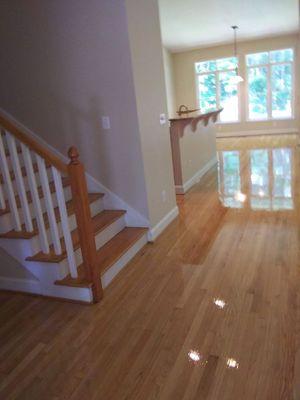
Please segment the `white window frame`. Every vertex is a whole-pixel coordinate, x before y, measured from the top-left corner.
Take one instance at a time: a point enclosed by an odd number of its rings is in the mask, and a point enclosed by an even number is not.
[[[261,51],[257,53],[250,53],[245,55],[246,81],[246,106],[247,110],[246,115],[246,121],[249,122],[277,121],[284,120],[290,120],[295,119],[295,47],[287,47],[285,48],[276,49]],[[291,76],[292,82],[291,105],[291,116],[287,117],[275,118],[272,115],[272,92],[271,71],[271,67],[274,65],[291,65],[292,77]],[[253,68],[258,68],[261,67],[267,67],[267,118],[254,119],[250,119],[249,104],[249,70]],[[273,62],[271,64],[270,57],[270,52],[277,51],[286,50],[289,49],[293,50],[293,61]],[[264,64],[264,63],[248,66],[247,63],[247,56],[254,54],[258,54],[260,53],[268,53],[269,62]]]
[[[214,59],[206,60],[201,60],[194,63],[195,78],[196,96],[196,100],[197,108],[201,108],[200,105],[200,94],[198,88],[198,76],[204,75],[215,74],[216,90],[216,109],[221,108],[220,101],[220,92],[219,77],[219,73],[226,72],[235,71],[237,68],[232,68],[213,71],[204,72],[200,73],[197,72],[195,66],[198,63],[202,62],[215,61],[228,58],[235,57],[233,56],[226,57],[222,57]],[[217,124],[232,124],[241,122],[241,115],[240,86],[241,85],[237,84],[238,109],[238,119],[231,121],[220,121],[220,114],[218,115],[218,119]],[[237,66],[239,71],[239,58],[240,57],[236,56],[237,60]]]

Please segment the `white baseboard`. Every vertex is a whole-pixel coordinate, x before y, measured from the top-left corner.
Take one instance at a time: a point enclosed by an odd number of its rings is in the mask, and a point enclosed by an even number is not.
[[[296,128],[284,128],[280,129],[270,129],[246,131],[239,131],[221,132],[217,132],[216,135],[217,138],[227,138],[239,136],[251,136],[270,135],[291,134],[299,134],[299,130]]]
[[[177,185],[175,186],[176,194],[183,194],[187,192],[192,186],[199,182],[202,177],[217,163],[217,157],[214,157],[209,161],[198,171],[197,171],[195,175],[182,185]]]
[[[175,206],[171,211],[162,218],[158,224],[156,224],[153,228],[149,230],[148,235],[148,240],[151,242],[155,241],[155,240],[162,232],[178,215],[179,214],[179,210],[177,206]]]
[[[9,277],[5,277],[1,276],[0,279],[0,289],[3,290],[17,291],[24,292],[39,294],[41,294],[41,287],[40,282],[36,280],[26,279],[20,279]]]
[[[125,218],[127,226],[144,227],[149,227],[150,223],[148,219],[132,207],[122,199],[93,177],[90,174],[86,173],[87,184],[88,188],[91,192],[101,192],[105,194],[104,200],[104,208],[109,209],[121,209],[127,211]],[[36,134],[21,123],[18,120],[1,108],[0,107],[0,112],[3,116],[9,120],[42,145],[51,151],[65,163],[68,165],[69,161],[68,157],[62,154],[56,149],[50,145],[43,139]]]

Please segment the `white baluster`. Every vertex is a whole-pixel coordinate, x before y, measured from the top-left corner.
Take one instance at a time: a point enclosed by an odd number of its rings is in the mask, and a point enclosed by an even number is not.
[[[53,204],[50,190],[49,185],[47,173],[44,160],[38,155],[36,155],[41,183],[44,196],[47,213],[50,227],[51,235],[53,243],[55,254],[58,255],[62,253],[61,245],[58,231],[56,219]]]
[[[62,183],[61,176],[59,172],[55,167],[51,167],[55,186],[58,205],[60,214],[61,222],[62,229],[63,233],[67,256],[70,272],[71,276],[74,278],[78,277],[77,269],[76,264],[74,253],[73,245],[70,230],[68,220],[68,216]]]
[[[28,179],[28,182],[32,198],[33,205],[34,207],[38,230],[40,243],[43,253],[49,253],[49,245],[45,225],[42,210],[35,177],[30,151],[29,151],[28,147],[21,143],[22,153]]]
[[[4,209],[3,210],[6,208],[6,204],[4,195],[2,186],[0,183],[0,209]]]
[[[22,230],[20,218],[17,205],[16,202],[14,191],[8,166],[6,157],[5,150],[1,133],[0,134],[0,162],[2,173],[3,179],[5,184],[5,188],[7,192],[8,200],[9,205],[12,218],[13,226],[16,231],[20,231]]]
[[[21,169],[15,141],[14,137],[8,132],[6,132],[7,143],[9,148],[10,157],[15,177],[17,189],[23,213],[24,223],[25,221],[25,227],[28,232],[32,232],[33,228],[32,219],[29,207],[25,188]]]

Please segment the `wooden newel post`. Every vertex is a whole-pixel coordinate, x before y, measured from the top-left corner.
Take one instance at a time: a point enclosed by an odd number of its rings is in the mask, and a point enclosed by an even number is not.
[[[94,301],[97,302],[103,297],[103,291],[101,283],[101,278],[97,271],[96,262],[96,247],[94,234],[92,226],[92,221],[88,197],[88,193],[84,168],[83,164],[79,161],[79,153],[75,147],[71,147],[68,152],[70,162],[68,166],[68,170],[70,181],[73,200],[82,255],[85,270],[86,278],[92,285]]]

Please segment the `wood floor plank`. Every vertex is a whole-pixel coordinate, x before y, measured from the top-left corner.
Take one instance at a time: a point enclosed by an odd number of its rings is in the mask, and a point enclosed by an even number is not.
[[[214,167],[184,196],[178,196],[179,216],[154,243],[146,245],[121,272],[106,290],[103,301],[97,305],[85,306],[17,294],[0,293],[0,398],[15,400],[55,399],[124,400],[298,400],[300,395],[300,275],[299,271],[300,181],[299,149],[296,135],[277,135],[266,137],[220,139],[217,144],[220,160],[238,154],[239,171],[220,163],[220,174]],[[268,167],[259,164],[251,168],[251,161],[258,150],[263,151],[269,161]],[[246,197],[242,201],[236,200],[234,190],[242,192]],[[269,182],[262,194],[258,195],[260,182]],[[196,360],[191,360],[191,354],[196,354]]]

